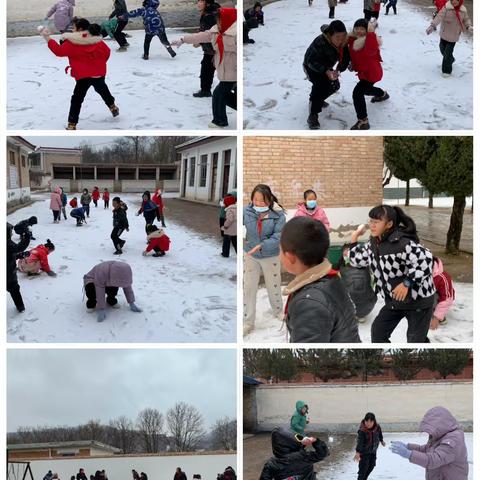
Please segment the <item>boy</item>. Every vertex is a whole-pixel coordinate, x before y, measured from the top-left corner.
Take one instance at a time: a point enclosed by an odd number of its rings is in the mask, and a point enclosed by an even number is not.
[[[111,237],[115,250],[114,254],[119,255],[123,253],[122,249],[126,242],[126,241],[120,238],[120,237],[124,230],[129,231],[129,225],[126,212],[126,206],[121,200],[119,196],[113,198],[112,202],[113,210],[113,229],[111,233]]]
[[[38,222],[37,217],[33,216],[28,219],[21,221],[14,226],[14,230],[16,234],[17,234],[23,239],[27,237],[31,240],[35,240],[32,233],[31,228],[34,224],[35,226]]]
[[[285,312],[287,328],[290,335],[290,343],[356,343],[360,342],[354,306],[337,272],[332,267],[326,256],[329,245],[329,235],[324,225],[320,222],[307,217],[296,217],[285,224],[280,239],[280,260],[285,270],[294,275],[295,279],[288,285],[284,291],[288,296]]]
[[[72,209],[70,213],[70,216],[76,220],[76,226],[78,227],[82,226],[83,223],[86,223],[85,212],[85,208],[83,206]]]
[[[296,402],[296,410],[294,414],[291,418],[290,425],[291,430],[299,434],[304,435],[306,426],[309,422],[307,417],[308,411],[308,405],[300,400]]]

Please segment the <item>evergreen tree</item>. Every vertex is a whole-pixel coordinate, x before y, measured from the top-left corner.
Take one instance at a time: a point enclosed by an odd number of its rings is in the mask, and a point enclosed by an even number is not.
[[[345,377],[346,372],[345,365],[345,355],[344,351],[337,349],[310,349],[299,351],[299,356],[303,363],[304,370],[307,372],[312,374],[315,380],[320,379],[326,382],[331,379],[341,378]]]
[[[367,382],[370,375],[377,375],[382,372],[384,361],[384,354],[382,350],[378,349],[350,349],[347,350],[345,359],[347,368],[356,375],[360,375],[362,377],[362,381]]]
[[[413,380],[423,367],[421,355],[418,349],[396,349],[391,351],[390,354],[392,362],[392,370],[396,377],[398,379],[402,381]]]
[[[468,364],[471,352],[471,350],[465,349],[429,349],[424,351],[423,355],[425,360],[425,364],[428,369],[434,372],[438,372],[443,380],[449,375],[459,375]]]

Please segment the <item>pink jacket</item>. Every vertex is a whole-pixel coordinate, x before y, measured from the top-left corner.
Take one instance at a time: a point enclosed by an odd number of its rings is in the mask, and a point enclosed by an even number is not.
[[[433,272],[433,278],[438,297],[438,302],[435,308],[434,316],[441,320],[443,320],[451,307],[455,301],[455,290],[450,275],[444,271],[443,264],[441,260],[437,258],[434,263]]]
[[[459,39],[462,32],[462,28],[459,22],[454,9],[450,1],[446,3],[444,8],[440,10],[436,17],[432,20],[431,25],[436,28],[441,23],[440,37],[446,41],[451,42],[458,42]],[[465,31],[469,30],[472,25],[467,10],[463,4],[459,11],[459,15],[462,21]]]
[[[56,187],[54,191],[51,193],[50,202],[50,209],[56,211],[61,211],[62,208],[61,191],[60,187]]]
[[[297,204],[297,210],[294,217],[304,216],[309,217],[315,220],[321,221],[327,229],[327,232],[331,230],[329,221],[324,210],[318,206],[312,210],[308,210],[304,202]]]

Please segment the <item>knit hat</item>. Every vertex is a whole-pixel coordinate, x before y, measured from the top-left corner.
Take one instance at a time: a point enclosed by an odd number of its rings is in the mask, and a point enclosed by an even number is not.
[[[366,30],[368,30],[368,22],[366,19],[362,18],[359,18],[354,24],[354,29],[357,28],[363,28]]]

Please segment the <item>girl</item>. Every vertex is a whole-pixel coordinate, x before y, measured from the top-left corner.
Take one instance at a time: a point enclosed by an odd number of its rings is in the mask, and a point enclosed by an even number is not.
[[[28,256],[19,260],[18,263],[18,270],[31,276],[40,274],[41,271],[45,271],[49,276],[55,277],[56,273],[51,270],[48,260],[48,255],[52,253],[56,248],[48,238],[47,241],[44,245],[39,245],[30,251]]]
[[[467,11],[463,4],[465,0],[450,0],[446,4],[435,17],[426,31],[427,35],[431,34],[439,24],[441,24],[439,49],[443,57],[442,66],[442,73],[445,78],[451,75],[454,61],[453,53],[456,43],[459,39],[461,34],[473,30],[472,24]]]
[[[281,292],[281,269],[279,256],[280,252],[279,244],[281,232],[286,222],[285,211],[268,185],[258,184],[251,193],[251,203],[244,210],[243,220],[246,231],[246,238],[244,244],[244,336],[254,329],[256,306],[256,299],[260,277],[263,274],[273,314],[277,317],[281,317],[283,306]],[[279,206],[281,210],[274,210],[275,203]]]
[[[61,191],[62,208],[61,210],[63,214],[64,218],[64,220],[67,220],[66,210],[67,200],[68,202],[67,196],[64,191],[63,187],[60,187]]]
[[[397,0],[388,0],[388,3],[386,3],[386,11],[385,15],[388,15],[389,13],[390,8],[392,8],[395,16],[397,13]]]
[[[236,197],[232,196],[228,196],[224,198],[225,210],[225,219],[224,224],[222,228],[224,234],[223,239],[222,251],[221,255],[226,258],[228,258],[230,254],[230,244],[232,244],[236,253],[237,251],[237,214]]]
[[[60,0],[53,5],[46,15],[45,20],[48,20],[54,14],[54,24],[56,29],[61,33],[68,31],[71,27],[74,16],[74,12],[75,0]]]
[[[294,217],[302,216],[306,216],[310,217],[315,220],[321,221],[329,232],[331,230],[329,222],[327,216],[325,212],[322,208],[317,205],[317,196],[314,190],[309,189],[303,193],[304,198],[304,202],[299,203],[297,206],[297,210]]]
[[[376,421],[375,415],[369,411],[365,416],[360,425],[357,435],[356,453],[354,459],[355,461],[359,463],[359,467],[357,480],[367,480],[376,465],[376,453],[380,442],[384,448],[386,444],[383,439],[383,434],[380,426]]]
[[[157,206],[151,199],[151,195],[149,191],[145,191],[142,197],[142,203],[140,208],[136,214],[138,217],[142,212],[147,226],[153,224],[157,216]]]
[[[128,11],[125,0],[113,0],[113,7],[114,9],[110,15],[109,19],[117,18],[117,25],[113,35],[115,39],[119,45],[118,52],[126,52],[129,45],[126,39],[126,35],[122,32],[128,23]]]
[[[436,291],[435,298],[435,308],[431,322],[430,327],[431,330],[435,330],[441,325],[443,325],[447,323],[446,315],[455,301],[455,291],[451,277],[444,269],[443,264],[440,258],[434,256],[433,279]]]
[[[61,196],[62,192],[60,187],[56,187],[54,191],[51,193],[50,202],[50,209],[52,210],[54,221],[53,219],[53,223],[59,223],[60,221],[60,216],[62,208],[62,200]]]
[[[335,20],[327,26],[322,26],[322,33],[311,44],[308,48],[305,54],[303,67],[308,79],[312,84],[309,107],[309,115],[307,121],[309,128],[313,130],[320,129],[320,124],[318,119],[318,115],[326,105],[325,100],[334,93],[339,90],[340,86],[339,78],[341,72],[345,71],[348,66],[350,61],[347,43],[347,34],[345,25],[340,20]]]
[[[211,128],[224,128],[228,126],[228,120],[226,112],[227,105],[236,111],[237,53],[237,12],[235,8],[219,8],[217,16],[217,24],[207,31],[186,35],[171,44],[179,47],[184,43],[192,44],[211,43],[215,51],[214,61],[219,83],[213,92],[212,101],[213,120],[207,125]]]
[[[389,343],[391,334],[402,319],[406,318],[408,322],[407,339],[408,343],[421,343],[428,342],[427,334],[432,316],[435,289],[433,281],[433,257],[430,251],[420,244],[414,221],[403,212],[401,208],[387,205],[380,205],[369,211],[371,238],[366,244],[358,244],[358,238],[366,232],[366,226],[362,224],[352,236],[350,248],[350,262],[353,267],[370,267],[374,276],[375,290],[385,299],[385,304],[376,317],[371,328],[371,343]]]
[[[107,188],[105,188],[103,193],[102,198],[104,202],[104,209],[108,209],[109,207],[109,200],[110,196],[109,192]]]
[[[66,33],[62,36],[65,40],[60,46],[55,40],[51,39],[49,29],[43,29],[40,33],[48,43],[49,48],[57,57],[68,57],[70,65],[66,70],[70,69],[71,75],[75,78],[76,83],[71,100],[67,130],[75,130],[78,122],[82,104],[91,85],[99,95],[100,95],[114,117],[119,116],[119,110],[105,82],[105,78],[107,70],[107,61],[110,55],[110,48],[102,41],[100,25],[91,24],[85,19],[74,19],[73,33]]]
[[[89,218],[90,208],[90,204],[92,200],[92,196],[88,193],[88,189],[85,188],[81,196],[80,202],[83,207],[84,207],[87,218]]]
[[[370,128],[367,114],[367,110],[365,96],[373,96],[371,103],[381,102],[389,99],[389,94],[385,91],[373,85],[382,79],[383,73],[381,64],[382,60],[380,53],[380,40],[375,33],[377,25],[375,21],[369,22],[364,19],[360,19],[355,22],[353,30],[349,37],[348,43],[351,60],[351,67],[357,74],[359,81],[355,87],[352,95],[358,121],[350,130],[366,130]]]
[[[155,192],[152,198],[152,200],[157,206],[157,220],[160,221],[163,228],[166,228],[165,220],[164,215],[164,204],[163,202],[161,189],[160,188],[155,191]]]
[[[164,256],[169,249],[170,245],[170,239],[163,231],[154,225],[147,225],[146,229],[147,235],[147,242],[148,244],[145,251],[141,253],[144,256],[148,255],[149,252],[153,250],[154,252],[153,257],[159,257]]]
[[[71,201],[70,200],[69,204],[72,208],[76,208],[78,207],[78,203],[76,195],[75,197],[73,197]]]
[[[95,186],[92,192],[92,199],[96,209],[98,206],[98,201],[100,197],[99,187]]]

